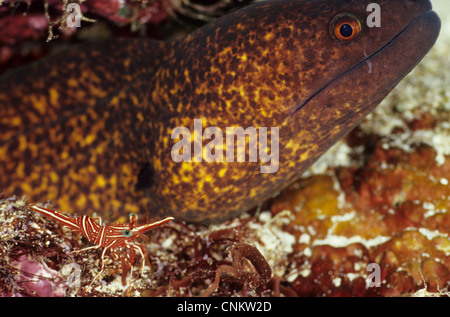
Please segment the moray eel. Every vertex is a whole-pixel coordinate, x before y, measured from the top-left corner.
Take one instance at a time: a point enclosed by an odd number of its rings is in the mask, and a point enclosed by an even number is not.
[[[5,195],[26,195],[31,202],[50,200],[59,210],[113,217],[130,212],[145,212],[154,217],[168,215],[190,221],[210,223],[228,219],[248,210],[293,182],[326,150],[358,124],[427,53],[436,41],[440,28],[440,21],[427,0],[380,0],[381,27],[369,27],[366,22],[371,12],[367,7],[371,0],[330,0],[324,1],[283,0],[256,3],[218,19],[180,40],[161,42],[144,39],[113,39],[83,45],[60,53],[0,78],[0,191]],[[175,162],[170,154],[177,139],[170,138],[174,128],[181,127],[194,131],[194,119],[201,119],[204,127],[219,127],[223,132],[228,127],[278,128],[278,155],[273,157],[278,169],[275,173],[261,173],[262,161],[250,162]]]

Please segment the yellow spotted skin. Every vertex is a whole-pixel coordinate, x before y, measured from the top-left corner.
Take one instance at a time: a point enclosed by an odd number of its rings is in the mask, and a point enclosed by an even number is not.
[[[131,212],[147,212],[153,217],[168,215],[191,221],[215,222],[230,218],[255,206],[293,181],[334,143],[360,122],[430,49],[439,33],[439,19],[430,10],[429,1],[379,0],[385,23],[381,28],[366,28],[359,40],[349,44],[339,43],[330,36],[328,27],[331,19],[338,13],[350,12],[366,20],[368,0],[292,1],[257,3],[212,22],[183,39],[170,42],[158,42],[140,39],[116,39],[79,46],[0,78],[0,192],[6,195],[27,195],[30,201],[51,201],[60,210],[97,213],[105,217],[114,217]],[[226,127],[278,127],[280,132],[279,168],[275,174],[260,174],[259,163],[193,162],[174,163],[171,157],[171,149],[176,141],[171,139],[172,129],[184,126],[193,131],[194,119],[203,119],[203,128],[215,126],[225,131]]]

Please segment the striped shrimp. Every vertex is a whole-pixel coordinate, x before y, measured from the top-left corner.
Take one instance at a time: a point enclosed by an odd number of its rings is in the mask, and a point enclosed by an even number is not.
[[[139,237],[145,237],[144,233],[152,229],[160,226],[174,219],[173,217],[168,217],[156,222],[137,226],[137,216],[134,214],[130,214],[130,223],[120,224],[102,225],[101,218],[92,218],[87,216],[71,217],[54,210],[48,209],[34,205],[29,205],[30,209],[49,217],[59,222],[87,238],[87,239],[95,245],[79,250],[73,251],[68,254],[72,254],[94,249],[104,248],[101,255],[101,267],[100,271],[94,278],[86,289],[87,290],[102,273],[105,269],[104,260],[107,251],[109,250],[112,255],[128,265],[132,268],[132,264],[137,251],[141,255],[142,259],[139,272],[133,284],[143,271],[146,259],[150,266],[150,263],[142,244],[135,240]],[[122,249],[126,249],[130,251],[117,253]]]

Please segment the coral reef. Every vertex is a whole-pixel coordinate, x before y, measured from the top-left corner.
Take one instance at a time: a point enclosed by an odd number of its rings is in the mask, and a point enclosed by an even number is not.
[[[255,218],[245,217],[223,224],[224,228],[208,228],[197,225],[189,225],[179,222],[151,232],[146,244],[152,264],[151,270],[146,267],[142,275],[138,278],[129,274],[129,270],[110,257],[106,257],[106,271],[91,288],[87,287],[99,270],[101,250],[92,250],[68,255],[71,252],[89,246],[86,239],[55,222],[28,209],[24,201],[11,197],[0,201],[0,227],[2,268],[0,278],[0,295],[5,296],[119,296],[123,295],[138,296],[189,296],[226,295],[259,296],[272,293],[271,288],[276,288],[275,292],[289,294],[272,275],[269,262],[253,244],[258,240],[258,233],[263,223]],[[267,224],[274,233],[281,222],[282,216],[276,216]],[[135,261],[133,272],[137,272],[140,261]],[[279,252],[279,259],[286,258],[285,253]],[[132,291],[127,287],[135,282]]]
[[[93,1],[75,0],[1,0],[0,5],[0,73],[41,58],[66,46],[88,40],[93,40],[112,37],[146,37],[164,40],[183,35],[208,22],[235,9],[248,4],[254,0],[219,0],[213,1],[171,0],[99,0]],[[75,23],[78,19],[78,28]]]
[[[151,1],[131,0],[124,1],[112,0],[92,1],[78,0],[74,1],[62,0],[5,0],[0,2],[0,61],[0,73],[41,58],[68,45],[84,41],[119,36],[143,36],[158,37],[152,30],[153,26],[164,24],[169,18],[166,1],[160,0]]]

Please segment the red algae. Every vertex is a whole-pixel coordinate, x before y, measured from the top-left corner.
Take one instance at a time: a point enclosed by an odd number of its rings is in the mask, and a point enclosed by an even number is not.
[[[300,274],[293,283],[295,291],[301,296],[391,296],[410,295],[424,288],[429,292],[441,293],[450,285],[449,270],[449,219],[450,189],[446,176],[450,176],[449,169],[450,158],[446,157],[444,164],[438,165],[435,159],[436,151],[431,147],[420,143],[412,153],[396,148],[383,149],[382,139],[372,138],[374,143],[358,160],[363,163],[359,166],[340,167],[328,171],[326,175],[317,175],[297,181],[274,201],[271,211],[275,214],[286,209],[294,213],[295,219],[288,228],[289,232],[298,237],[307,236],[306,243],[299,242],[294,248],[305,255],[298,263],[297,270]],[[367,279],[371,271],[366,270],[371,262],[380,267],[380,287],[367,287]],[[356,129],[353,134],[361,134]]]

